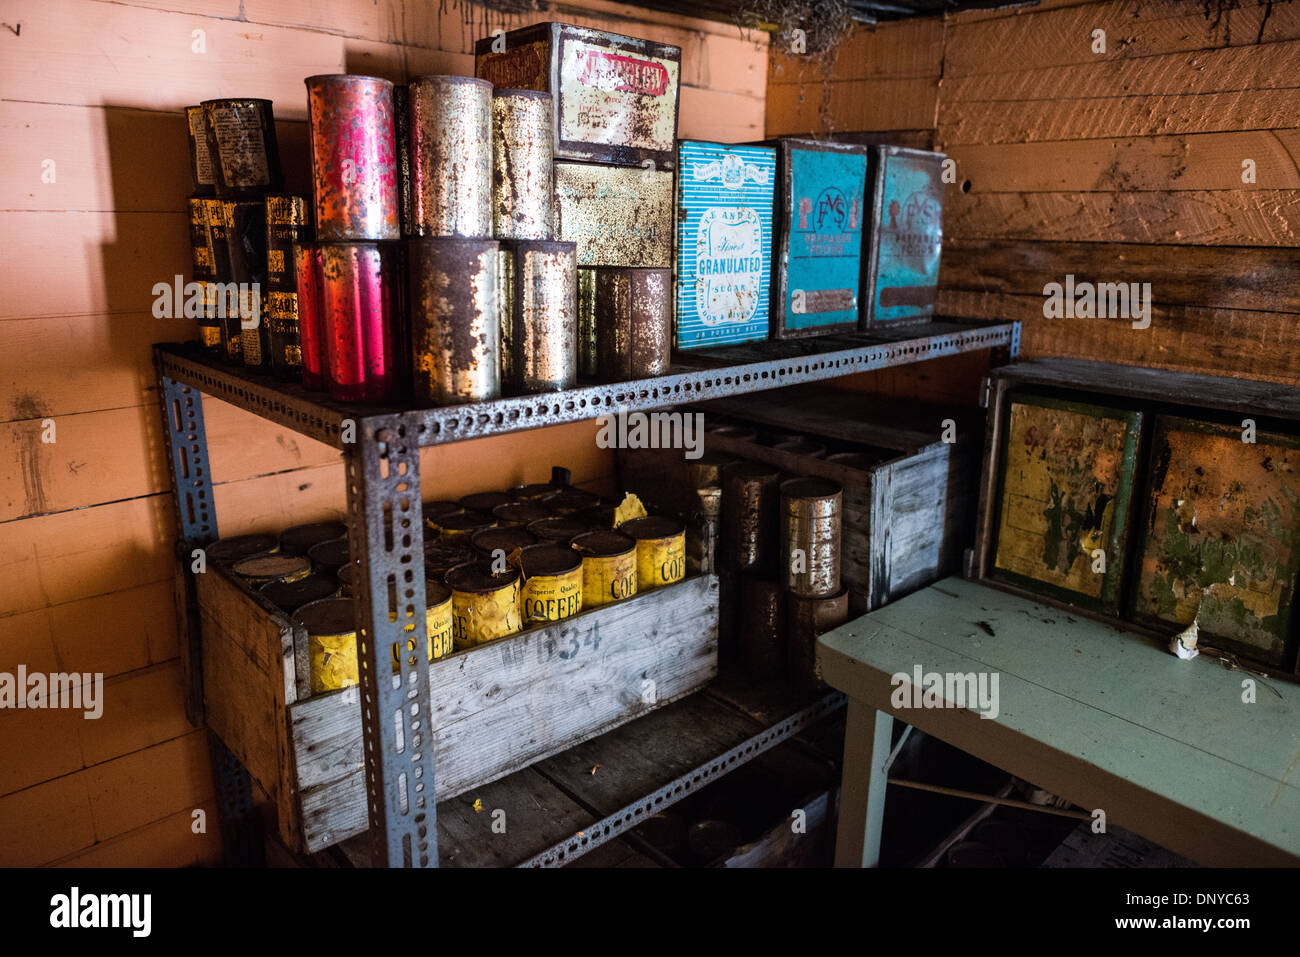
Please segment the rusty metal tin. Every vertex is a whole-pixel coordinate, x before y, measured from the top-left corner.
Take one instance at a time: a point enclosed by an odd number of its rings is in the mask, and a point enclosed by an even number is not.
[[[293,615],[303,606],[311,602],[334,597],[338,594],[340,586],[336,580],[330,577],[313,574],[294,581],[282,581],[268,582],[258,590],[286,614]]]
[[[306,555],[312,546],[322,542],[343,538],[347,535],[347,526],[340,522],[320,522],[294,526],[283,530],[279,536],[280,551],[285,554],[298,555]]]
[[[497,557],[495,553],[501,551],[507,558],[517,550],[536,544],[538,540],[522,526],[510,525],[511,526],[491,527],[475,532],[471,537],[471,543],[478,556],[491,559]]]
[[[221,566],[228,566],[246,558],[279,552],[279,544],[277,536],[268,534],[250,534],[220,539],[203,547],[206,560]]]
[[[722,486],[724,469],[740,460],[722,453],[705,451],[698,459],[685,459],[684,462],[687,475],[692,487],[698,489]]]
[[[740,641],[741,661],[746,671],[757,677],[773,677],[782,673],[786,664],[786,644],[782,626],[783,592],[780,582],[742,574],[741,587],[742,603]]]
[[[240,315],[238,289],[233,280],[230,246],[231,227],[235,202],[218,199],[206,201],[209,219],[209,232],[214,258],[214,281],[207,286],[211,301],[208,308],[220,327],[221,357],[228,362],[242,366],[242,331],[239,320]]]
[[[257,555],[234,562],[230,567],[232,572],[246,580],[249,584],[255,587],[274,581],[294,581],[307,577],[312,571],[310,560],[303,556],[267,554]]]
[[[570,545],[582,556],[583,586],[583,608],[592,608],[633,596],[637,590],[637,544],[635,540],[614,530],[596,530],[576,536]]]
[[[555,516],[549,508],[524,502],[513,501],[507,504],[500,505],[492,509],[493,516],[497,518],[500,525],[505,526],[525,526],[533,522]]]
[[[596,269],[596,342],[598,376],[608,382],[663,375],[669,371],[672,339],[672,279],[670,269],[605,267]]]
[[[462,76],[420,76],[410,83],[410,125],[412,176],[413,234],[424,237],[490,238],[493,234],[492,183],[492,85],[484,80]]]
[[[798,686],[810,689],[824,687],[816,660],[816,638],[846,622],[849,614],[848,588],[844,588],[829,597],[804,597],[787,593],[785,600],[785,612],[788,670],[792,681]]]
[[[321,242],[400,239],[399,192],[392,83],[381,78],[347,75],[319,75],[306,78],[316,234]]]
[[[293,252],[302,381],[305,388],[323,391],[327,384],[326,355],[323,324],[324,316],[320,244],[294,243]]]
[[[535,483],[523,485],[512,488],[509,493],[515,501],[536,502],[547,496],[563,490],[568,486],[564,483],[553,482],[549,483]]]
[[[424,550],[426,579],[442,581],[452,568],[478,559],[478,555],[468,543],[447,544],[436,539],[426,539]]]
[[[613,530],[617,506],[606,503],[601,503],[573,512],[571,518],[587,523],[594,530]]]
[[[454,641],[453,636],[453,598],[451,589],[439,580],[426,580],[426,598],[427,660],[432,661],[452,653]],[[409,639],[407,643],[407,653],[412,659],[410,663],[414,664],[415,639]],[[395,674],[400,666],[397,655],[397,644],[393,648],[393,661]]]
[[[842,485],[824,478],[805,477],[787,480],[780,487],[781,582],[793,594],[805,597],[826,597],[840,591]]]
[[[500,572],[493,572],[491,561],[476,561],[457,566],[447,572],[446,579],[453,592],[453,640],[455,649],[460,650],[517,633],[523,628],[520,613],[520,571],[512,565]]]
[[[729,567],[736,570],[769,570],[775,562],[777,534],[776,528],[780,494],[779,490],[780,472],[775,467],[756,462],[742,462],[726,469],[724,473],[723,516],[723,539]]]
[[[500,394],[499,359],[500,323],[498,313],[498,243],[494,240],[447,238],[415,238],[408,240],[410,295],[411,343],[414,365],[414,390],[416,399],[442,404],[456,404],[497,398]]]
[[[313,571],[319,574],[337,576],[338,571],[351,563],[352,559],[349,542],[345,536],[320,542],[311,546],[308,551],[308,557],[312,563]]]
[[[574,243],[525,240],[504,240],[500,243],[501,259],[508,261],[508,302],[501,305],[501,387],[514,394],[559,391],[575,386],[577,379],[577,272]]]
[[[580,554],[568,546],[555,543],[541,543],[523,548],[518,554],[517,563],[523,578],[520,595],[521,614],[524,628],[539,623],[563,620],[580,612],[583,607],[583,560]]]
[[[338,569],[334,575],[339,585],[339,597],[355,597],[356,591],[356,582],[360,569],[359,563],[350,563]]]
[[[465,510],[465,506],[458,502],[446,501],[431,501],[422,503],[422,514],[426,528],[437,529],[436,519],[440,516]]]
[[[200,344],[206,354],[212,357],[220,357],[222,351],[220,321],[213,306],[215,301],[211,287],[214,279],[214,262],[210,231],[208,225],[208,207],[206,198],[192,197],[187,201],[190,224],[191,262],[191,278],[201,291],[201,300],[198,312],[194,317],[197,321]],[[186,318],[191,317],[187,303]]]
[[[576,488],[568,487],[549,495],[544,496],[538,500],[538,504],[561,516],[574,516],[578,513],[601,505],[601,499],[599,495]]]
[[[398,342],[399,324],[400,247],[395,243],[332,243],[320,243],[320,273],[322,284],[322,322],[327,393],[333,398],[345,402],[389,402],[400,397],[402,350]]]
[[[205,120],[205,132],[214,175],[216,195],[228,199],[252,199],[282,189],[283,181],[271,100],[250,98],[225,98],[201,102]]]
[[[509,493],[500,491],[490,491],[486,492],[472,493],[461,498],[458,503],[462,509],[484,513],[489,513],[499,506],[512,503],[514,499]]]
[[[721,526],[722,488],[715,485],[697,488],[699,508],[691,523],[690,533],[687,537],[687,570],[689,574],[713,573],[716,569]]]
[[[263,298],[267,285],[266,228],[264,202],[231,202],[224,204],[232,288],[217,291],[224,303],[225,320],[223,327],[227,336],[239,335],[240,341],[239,352],[243,366],[261,370],[267,367],[269,340],[263,314]],[[233,302],[235,317],[231,318]]]
[[[528,531],[542,541],[568,544],[577,536],[591,530],[589,525],[585,522],[571,518],[558,516],[539,520],[531,523],[527,527]]]
[[[335,598],[310,603],[300,607],[293,617],[307,632],[310,684],[312,695],[356,685],[359,680],[356,627],[356,605],[352,598]]]
[[[685,526],[677,520],[661,516],[648,516],[627,521],[618,527],[619,532],[637,541],[637,570],[638,592],[644,592],[673,583],[685,577],[686,570],[685,553]]]
[[[826,446],[815,439],[805,436],[800,436],[780,440],[772,446],[776,450],[795,455],[817,458],[825,458],[827,453]]]
[[[414,235],[413,230],[414,221],[410,137],[410,91],[408,85],[394,85],[393,92],[394,124],[397,165],[400,231],[403,238]]]
[[[554,173],[555,186],[553,220],[554,235],[557,239],[577,243],[577,262],[580,267],[609,266],[669,269],[672,264],[673,240],[673,174],[669,172],[570,162],[556,162]]]
[[[193,196],[198,197],[210,197],[215,195],[216,175],[208,145],[208,137],[205,111],[201,105],[193,105],[185,107],[191,178],[194,186]]]
[[[705,428],[706,433],[720,437],[746,442],[756,442],[758,438],[757,431],[747,426],[725,423],[707,422]]]
[[[302,352],[293,244],[306,240],[308,231],[307,204],[303,197],[284,195],[266,197],[267,259],[267,290],[263,298],[263,303],[272,370],[280,379],[291,380],[300,378],[302,373]]]
[[[492,200],[493,234],[499,239],[546,240],[552,239],[553,193],[552,106],[550,94],[542,91],[498,89],[493,91],[491,107],[492,141]]]
[[[579,268],[577,272],[578,280],[578,371],[580,376],[594,379],[597,375],[596,268]]]
[[[476,532],[495,527],[497,523],[494,517],[475,512],[463,511],[440,516],[436,520],[440,533],[440,540],[447,544],[471,545],[473,536]]]

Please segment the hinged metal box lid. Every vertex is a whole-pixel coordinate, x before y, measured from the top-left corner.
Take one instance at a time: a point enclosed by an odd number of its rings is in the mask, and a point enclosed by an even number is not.
[[[662,170],[674,169],[681,59],[681,47],[555,22],[546,22],[477,41],[475,48],[475,75],[490,81],[495,87],[547,91],[553,94],[554,157],[559,158],[639,167],[649,158]]]
[[[673,174],[667,171],[574,162],[555,162],[554,167],[554,197],[553,220],[556,239],[577,243],[577,262],[580,267],[605,266],[670,268],[672,263]]]
[[[789,138],[782,138],[777,145],[780,192],[777,200],[778,246],[774,267],[772,305],[772,329],[774,338],[792,338],[858,329],[858,292],[860,284],[865,192],[868,170],[868,147]]]
[[[676,257],[676,348],[685,350],[768,338],[772,258],[772,234],[776,173],[776,152],[773,148],[682,140],[678,146],[678,185]]]
[[[862,329],[924,319],[934,315],[942,239],[943,188],[941,177],[945,154],[894,146],[871,146],[870,205],[870,233],[864,257],[862,284]]]

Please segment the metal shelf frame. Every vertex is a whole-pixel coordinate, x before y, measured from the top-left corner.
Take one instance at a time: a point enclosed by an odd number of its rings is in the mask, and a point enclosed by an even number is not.
[[[154,344],[153,352],[179,535],[177,553],[183,591],[182,648],[187,679],[187,712],[196,726],[204,721],[201,660],[193,553],[219,537],[203,413],[203,394],[218,398],[343,451],[350,546],[365,572],[358,590],[358,651],[372,863],[378,866],[437,867],[437,848],[428,670],[402,655],[399,674],[391,676],[390,646],[414,637],[418,648],[426,643],[422,497],[419,450],[424,447],[563,424],[621,412],[640,411],[811,382],[984,349],[995,349],[1001,362],[1016,358],[1020,323],[935,322],[862,334],[779,341],[676,355],[670,375],[611,384],[585,385],[560,393],[507,398],[470,405],[434,408],[391,408],[340,404],[293,384],[208,360],[191,344]],[[230,794],[248,794],[248,773],[232,759],[217,763],[218,786]],[[552,851],[536,864],[550,864],[602,842]],[[624,829],[613,822],[600,822],[610,836]]]

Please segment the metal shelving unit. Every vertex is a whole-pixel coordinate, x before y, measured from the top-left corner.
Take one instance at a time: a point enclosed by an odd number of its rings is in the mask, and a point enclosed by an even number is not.
[[[472,405],[432,408],[345,405],[268,376],[212,362],[191,345],[156,344],[153,351],[180,533],[176,551],[185,587],[182,646],[188,682],[187,707],[192,722],[203,723],[203,703],[195,588],[188,555],[219,537],[203,417],[202,395],[211,395],[343,451],[350,546],[365,572],[358,593],[359,666],[372,863],[382,866],[438,866],[437,815],[431,799],[435,771],[427,718],[431,715],[427,669],[402,660],[400,674],[391,680],[387,648],[412,636],[404,628],[412,623],[419,643],[426,624],[419,450],[423,447],[539,428],[625,411],[640,411],[816,381],[990,348],[1007,361],[1018,354],[1020,324],[938,321],[864,334],[766,342],[675,356],[669,375],[620,383],[583,385],[561,393],[507,398]],[[601,839],[541,850],[538,863],[553,862],[594,846],[636,824],[638,800],[597,822]],[[228,755],[218,763],[220,792],[248,796],[248,774]],[[762,749],[723,754],[709,778]],[[248,816],[249,800],[231,800],[228,811]],[[765,740],[768,747],[796,732],[789,729]]]

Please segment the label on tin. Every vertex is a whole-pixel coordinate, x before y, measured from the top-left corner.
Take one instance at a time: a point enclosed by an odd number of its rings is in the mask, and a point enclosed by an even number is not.
[[[256,111],[228,106],[212,108],[211,115],[223,176],[228,186],[239,187],[269,185],[270,176],[263,133],[257,121]]]
[[[790,148],[790,160],[788,205],[785,212],[788,234],[784,327],[794,330],[857,323],[857,292],[860,281],[862,226],[867,157],[864,153],[856,153]]]
[[[672,257],[673,175],[671,171],[649,171],[638,168],[556,162],[555,167],[555,196],[554,219],[557,239],[577,243],[578,266],[611,266],[669,268]]]
[[[521,45],[500,53],[490,53],[477,56],[476,71],[478,77],[490,81],[497,89],[519,89],[548,91],[548,70],[550,51],[550,44],[547,39]]]
[[[561,575],[546,575],[529,578],[524,582],[521,593],[521,608],[524,626],[534,622],[558,621],[578,613],[583,607],[583,570],[581,566],[571,572]]]
[[[186,110],[191,141],[194,145],[195,181],[198,186],[215,185],[215,175],[207,142],[204,117],[202,107]]]
[[[244,364],[254,366],[261,365],[263,361],[260,338],[260,331],[258,327],[241,329],[242,353]]]
[[[637,541],[637,574],[639,591],[645,591],[681,580],[685,575],[685,533],[666,539],[642,539]]]
[[[561,36],[560,91],[558,99],[560,140],[665,151],[673,150],[676,125],[676,96],[680,63],[675,61],[611,48],[606,44],[589,42],[567,31]],[[580,31],[594,37],[600,36],[593,31]]]
[[[220,327],[217,325],[201,323],[198,328],[200,343],[207,348],[218,348],[220,345]]]
[[[517,581],[503,588],[483,595],[466,592],[453,591],[453,646],[458,650],[517,633],[522,627],[520,616],[519,585]]]
[[[771,271],[772,222],[776,167],[775,149],[756,147],[735,147],[684,140],[679,146],[679,163],[677,246],[676,346],[682,350],[768,338]]]
[[[872,319],[886,320],[933,315],[938,276],[942,235],[943,192],[937,159],[885,154],[882,158],[884,186],[879,215],[878,254]]]
[[[635,547],[623,555],[603,557],[584,556],[582,568],[583,581],[582,590],[582,607],[587,608],[596,607],[633,596],[637,590],[637,561]]]

